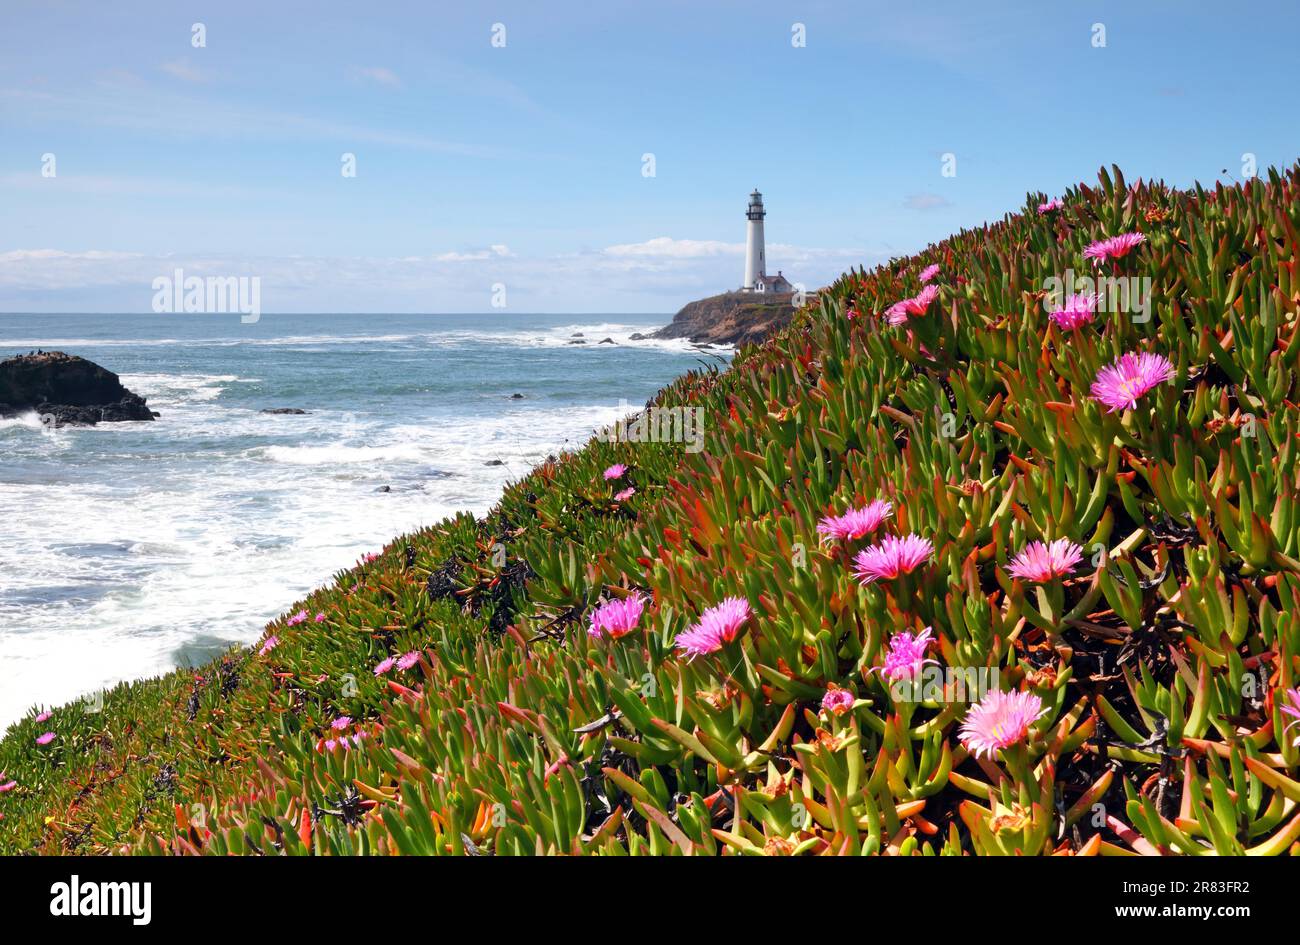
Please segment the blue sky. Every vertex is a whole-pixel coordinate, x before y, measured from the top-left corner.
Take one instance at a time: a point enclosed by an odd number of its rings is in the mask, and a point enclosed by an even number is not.
[[[839,3],[811,2],[624,3],[268,2],[29,2],[5,0],[0,21],[0,311],[149,311],[152,278],[182,266],[187,274],[258,275],[265,311],[491,311],[492,284],[506,285],[509,311],[670,312],[695,297],[736,286],[742,278],[745,194],[756,185],[766,194],[769,266],[813,287],[857,263],[870,265],[1015,210],[1030,190],[1054,194],[1107,164],[1181,185],[1242,174],[1242,153],[1254,153],[1261,168],[1300,158],[1292,47],[1300,21],[1295,2],[1257,2],[1233,10],[1210,2]],[[343,153],[356,154],[356,178],[340,174]],[[945,152],[956,155],[956,177],[940,174]],[[44,154],[54,154],[57,177],[41,176]],[[795,23],[806,25],[806,47],[791,45]],[[195,22],[206,27],[206,47],[191,45]],[[490,43],[496,23],[505,25],[505,47]],[[655,177],[641,173],[645,153],[655,155]],[[1096,23],[1105,25],[1105,48],[1093,46]]]

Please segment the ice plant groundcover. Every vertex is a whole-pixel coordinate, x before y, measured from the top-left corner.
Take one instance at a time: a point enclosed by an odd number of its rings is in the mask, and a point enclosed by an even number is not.
[[[664,389],[657,403],[702,408],[706,448],[596,440],[515,482],[484,521],[463,515],[395,541],[287,610],[258,643],[201,668],[116,688],[99,700],[29,716],[0,745],[0,850],[217,854],[1279,854],[1300,851],[1300,616],[1298,324],[1300,169],[1232,186],[1181,191],[1103,170],[1098,185],[1029,195],[1021,211],[875,269],[846,273],[765,345],[741,351],[727,371],[697,370]]]

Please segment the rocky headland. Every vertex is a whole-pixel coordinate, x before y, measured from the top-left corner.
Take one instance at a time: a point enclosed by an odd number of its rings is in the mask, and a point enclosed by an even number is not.
[[[669,325],[655,332],[650,337],[663,339],[686,338],[695,343],[738,346],[744,344],[757,343],[789,323],[794,313],[794,293],[759,295],[736,292],[728,292],[688,303],[680,310]]]

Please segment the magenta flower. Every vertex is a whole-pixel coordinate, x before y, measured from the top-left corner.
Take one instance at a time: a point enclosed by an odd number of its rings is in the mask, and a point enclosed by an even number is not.
[[[855,306],[849,306],[845,313],[848,320],[852,320],[858,317],[859,313]]]
[[[983,755],[991,760],[997,750],[1006,748],[1024,739],[1030,726],[1047,712],[1039,697],[1030,692],[990,690],[969,711],[960,729],[960,741],[976,757]]]
[[[1092,243],[1085,249],[1083,254],[1085,258],[1093,259],[1095,265],[1100,265],[1106,261],[1122,258],[1146,240],[1145,235],[1139,232],[1122,234]]]
[[[617,463],[608,467],[603,474],[605,480],[615,480],[621,478],[627,470],[625,464]]]
[[[264,656],[279,645],[280,642],[277,636],[272,635],[267,638],[262,646],[259,650],[259,656]]]
[[[335,719],[331,724],[331,728],[336,731],[341,731],[345,729],[351,724],[352,720],[349,716],[343,715]]]
[[[932,628],[927,628],[916,635],[905,631],[896,634],[891,638],[889,649],[885,657],[884,666],[878,670],[892,682],[902,678],[915,679],[925,665],[939,665],[936,660],[926,658],[926,653],[931,643]]]
[[[374,666],[373,672],[375,676],[380,676],[389,672],[397,662],[395,657],[389,656]]]
[[[1284,734],[1300,721],[1300,688],[1284,690],[1284,703],[1279,707],[1281,712],[1291,717],[1291,721],[1284,728]],[[1300,736],[1293,743],[1293,747],[1300,747]]]
[[[610,599],[601,604],[591,615],[589,635],[594,638],[600,638],[606,634],[612,638],[617,639],[635,630],[642,616],[646,598],[635,592],[624,599]]]
[[[17,787],[17,783],[16,780],[9,780],[8,782],[0,783],[0,793],[6,793]],[[0,777],[4,777],[1,774]]]
[[[629,487],[613,495],[614,500],[620,502],[625,502],[631,498],[636,493],[636,489],[633,487]]]
[[[306,610],[301,610],[289,617],[286,621],[286,626],[294,626],[303,622],[308,618],[308,614]]]
[[[1175,377],[1176,371],[1170,362],[1162,355],[1145,352],[1138,354],[1126,354],[1113,364],[1100,370],[1091,388],[1091,398],[1109,407],[1107,414],[1126,408],[1135,408],[1138,399],[1160,384]]]
[[[46,710],[35,716],[34,721],[38,723],[48,720],[53,714],[51,710]]]
[[[408,670],[419,663],[420,655],[418,651],[411,651],[403,655],[396,659],[396,665],[399,670]]]
[[[1040,215],[1045,215],[1050,212],[1062,209],[1064,204],[1062,198],[1055,198],[1039,205],[1037,209]]]
[[[905,573],[909,573],[928,560],[934,552],[931,541],[914,534],[910,534],[900,538],[892,535],[886,536],[882,541],[863,550],[855,558],[854,576],[864,585],[880,579],[894,579]]]
[[[37,745],[44,746],[50,744],[56,737],[55,733],[51,732],[46,732],[36,738],[35,740]]]
[[[1094,320],[1097,298],[1095,294],[1070,294],[1065,298],[1063,307],[1050,313],[1049,318],[1064,330],[1073,331]]]
[[[827,689],[821,703],[822,710],[838,715],[842,715],[851,709],[855,701],[852,693],[847,690],[838,688]]]
[[[1081,546],[1066,539],[1060,539],[1047,544],[1040,541],[1030,541],[1006,568],[1011,577],[1035,583],[1042,583],[1071,574],[1083,558],[1083,550]]]
[[[736,639],[742,626],[753,615],[748,601],[737,597],[728,597],[717,605],[704,611],[699,621],[688,630],[678,634],[674,644],[692,657],[717,652],[723,645]]]
[[[315,615],[314,622],[319,623],[326,621],[326,616],[324,612],[320,612]]]
[[[380,557],[380,553],[364,553],[361,560],[365,563],[370,563],[376,560]]]
[[[840,540],[858,539],[877,530],[882,523],[892,515],[892,504],[884,500],[874,500],[864,507],[850,509],[838,516],[827,516],[822,518],[816,529],[824,543]]]
[[[919,275],[919,280],[923,285],[929,282],[937,276],[940,271],[940,266],[937,264],[932,264],[921,271]]]
[[[336,739],[328,739],[323,744],[324,750],[330,752],[335,751],[339,746],[339,741]]]
[[[932,302],[937,298],[939,290],[937,286],[927,285],[914,297],[896,302],[886,312],[888,323],[895,326],[905,324],[908,318],[924,314]]]

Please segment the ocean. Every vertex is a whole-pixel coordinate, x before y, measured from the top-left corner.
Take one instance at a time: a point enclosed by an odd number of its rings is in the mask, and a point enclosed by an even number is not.
[[[65,351],[101,363],[162,415],[157,421],[47,430],[34,414],[0,421],[0,730],[35,706],[58,705],[115,683],[202,662],[232,644],[254,642],[266,623],[304,594],[397,536],[462,510],[486,513],[508,481],[518,479],[548,454],[581,446],[595,429],[635,410],[671,379],[711,358],[682,341],[629,341],[669,321],[668,316],[486,315],[264,315],[253,325],[234,315],[18,315],[0,315],[0,359],[37,349]],[[307,415],[270,415],[262,409],[300,407]]]

